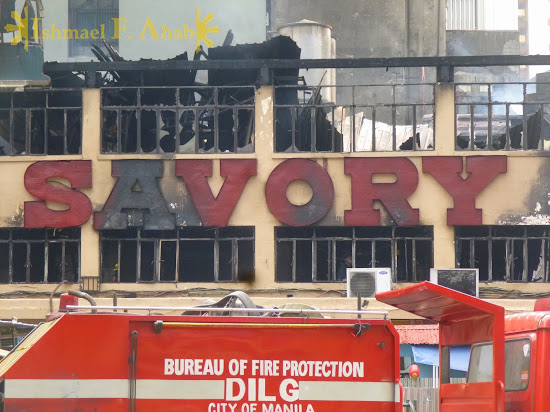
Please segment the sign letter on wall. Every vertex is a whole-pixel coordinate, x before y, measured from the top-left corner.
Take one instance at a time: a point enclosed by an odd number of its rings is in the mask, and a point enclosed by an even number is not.
[[[257,160],[221,160],[220,167],[220,175],[226,178],[222,187],[217,197],[214,196],[206,178],[212,176],[213,160],[176,160],[176,175],[182,177],[204,226],[226,226],[239,200],[250,177],[257,175]]]
[[[302,159],[290,159],[277,166],[271,174],[266,184],[265,193],[267,205],[274,216],[280,221],[291,226],[307,226],[318,222],[326,215],[332,206],[334,199],[334,188],[331,178],[325,169],[312,160]],[[311,186],[313,193],[311,200],[306,204],[298,207],[289,201],[286,194],[288,186],[295,180],[303,180]]]
[[[345,173],[351,175],[352,187],[352,209],[345,212],[345,224],[351,226],[373,226],[380,225],[380,211],[373,208],[373,200],[380,200],[388,212],[398,225],[419,225],[419,209],[413,209],[406,199],[415,192],[419,182],[417,167],[408,158],[346,158],[345,163]],[[393,183],[373,183],[374,174],[394,174],[397,180]]]
[[[142,227],[147,230],[173,230],[175,226],[175,215],[169,212],[165,200],[157,182],[163,175],[163,161],[122,160],[118,161],[112,161],[112,175],[118,179],[102,211],[94,213],[94,226],[95,230],[110,229],[125,229],[129,226]]]
[[[24,177],[24,186],[29,193],[42,201],[24,202],[24,228],[43,228],[48,227],[63,228],[83,225],[92,214],[92,206],[88,197],[84,194],[73,189],[90,188],[92,185],[92,169],[90,161],[41,161],[33,164],[27,168]],[[48,184],[47,180],[53,178],[64,178],[70,182],[71,188],[60,187]],[[49,201],[68,205],[70,209],[61,211],[52,210],[47,207],[45,201]]]
[[[463,170],[463,159],[459,157],[423,157],[423,172],[431,174],[451,195],[454,200],[454,208],[447,210],[447,225],[482,225],[482,211],[475,208],[475,198],[495,179],[498,174],[507,172],[507,156],[477,156],[466,158],[466,172],[470,174],[465,180],[460,175]]]

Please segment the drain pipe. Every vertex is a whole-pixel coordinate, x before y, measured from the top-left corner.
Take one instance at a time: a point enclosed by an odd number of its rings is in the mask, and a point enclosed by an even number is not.
[[[75,290],[69,290],[68,293],[69,295],[85,299],[89,302],[91,306],[97,306],[97,304],[95,300],[88,294],[87,293]],[[97,309],[93,309],[91,314],[97,314]]]

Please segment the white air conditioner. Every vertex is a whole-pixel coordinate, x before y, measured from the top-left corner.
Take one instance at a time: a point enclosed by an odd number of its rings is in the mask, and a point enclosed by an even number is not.
[[[347,268],[347,297],[355,297],[359,296],[367,298],[373,297],[375,293],[388,291],[392,289],[391,268]]]
[[[449,269],[432,269],[430,271],[430,282],[473,296],[478,297],[479,295],[479,269],[461,269],[457,268]]]

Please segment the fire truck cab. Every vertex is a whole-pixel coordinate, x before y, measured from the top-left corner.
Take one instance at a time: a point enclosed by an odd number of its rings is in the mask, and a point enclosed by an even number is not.
[[[544,412],[550,410],[550,329],[550,299],[538,300],[534,311],[506,316],[503,308],[473,297],[428,282],[376,295],[378,300],[439,323],[440,335],[440,377],[439,412]],[[450,361],[450,348],[456,345],[472,345],[466,384],[451,384],[449,379]]]

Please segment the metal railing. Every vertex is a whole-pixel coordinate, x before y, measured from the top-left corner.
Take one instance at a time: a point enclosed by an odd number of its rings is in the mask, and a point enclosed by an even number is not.
[[[434,150],[434,112],[435,104],[433,84],[396,84],[372,85],[335,86],[275,86],[274,126],[276,152],[364,152]],[[335,102],[327,100],[326,96],[336,96]]]
[[[0,92],[0,155],[75,155],[81,153],[82,141],[82,89],[29,89],[22,92]]]
[[[254,153],[254,120],[255,86],[226,86],[222,87],[202,86],[199,87],[149,87],[105,88],[101,89],[102,132],[101,149],[103,154],[144,153]]]
[[[550,83],[467,83],[455,85],[456,131],[456,150],[550,150]]]

